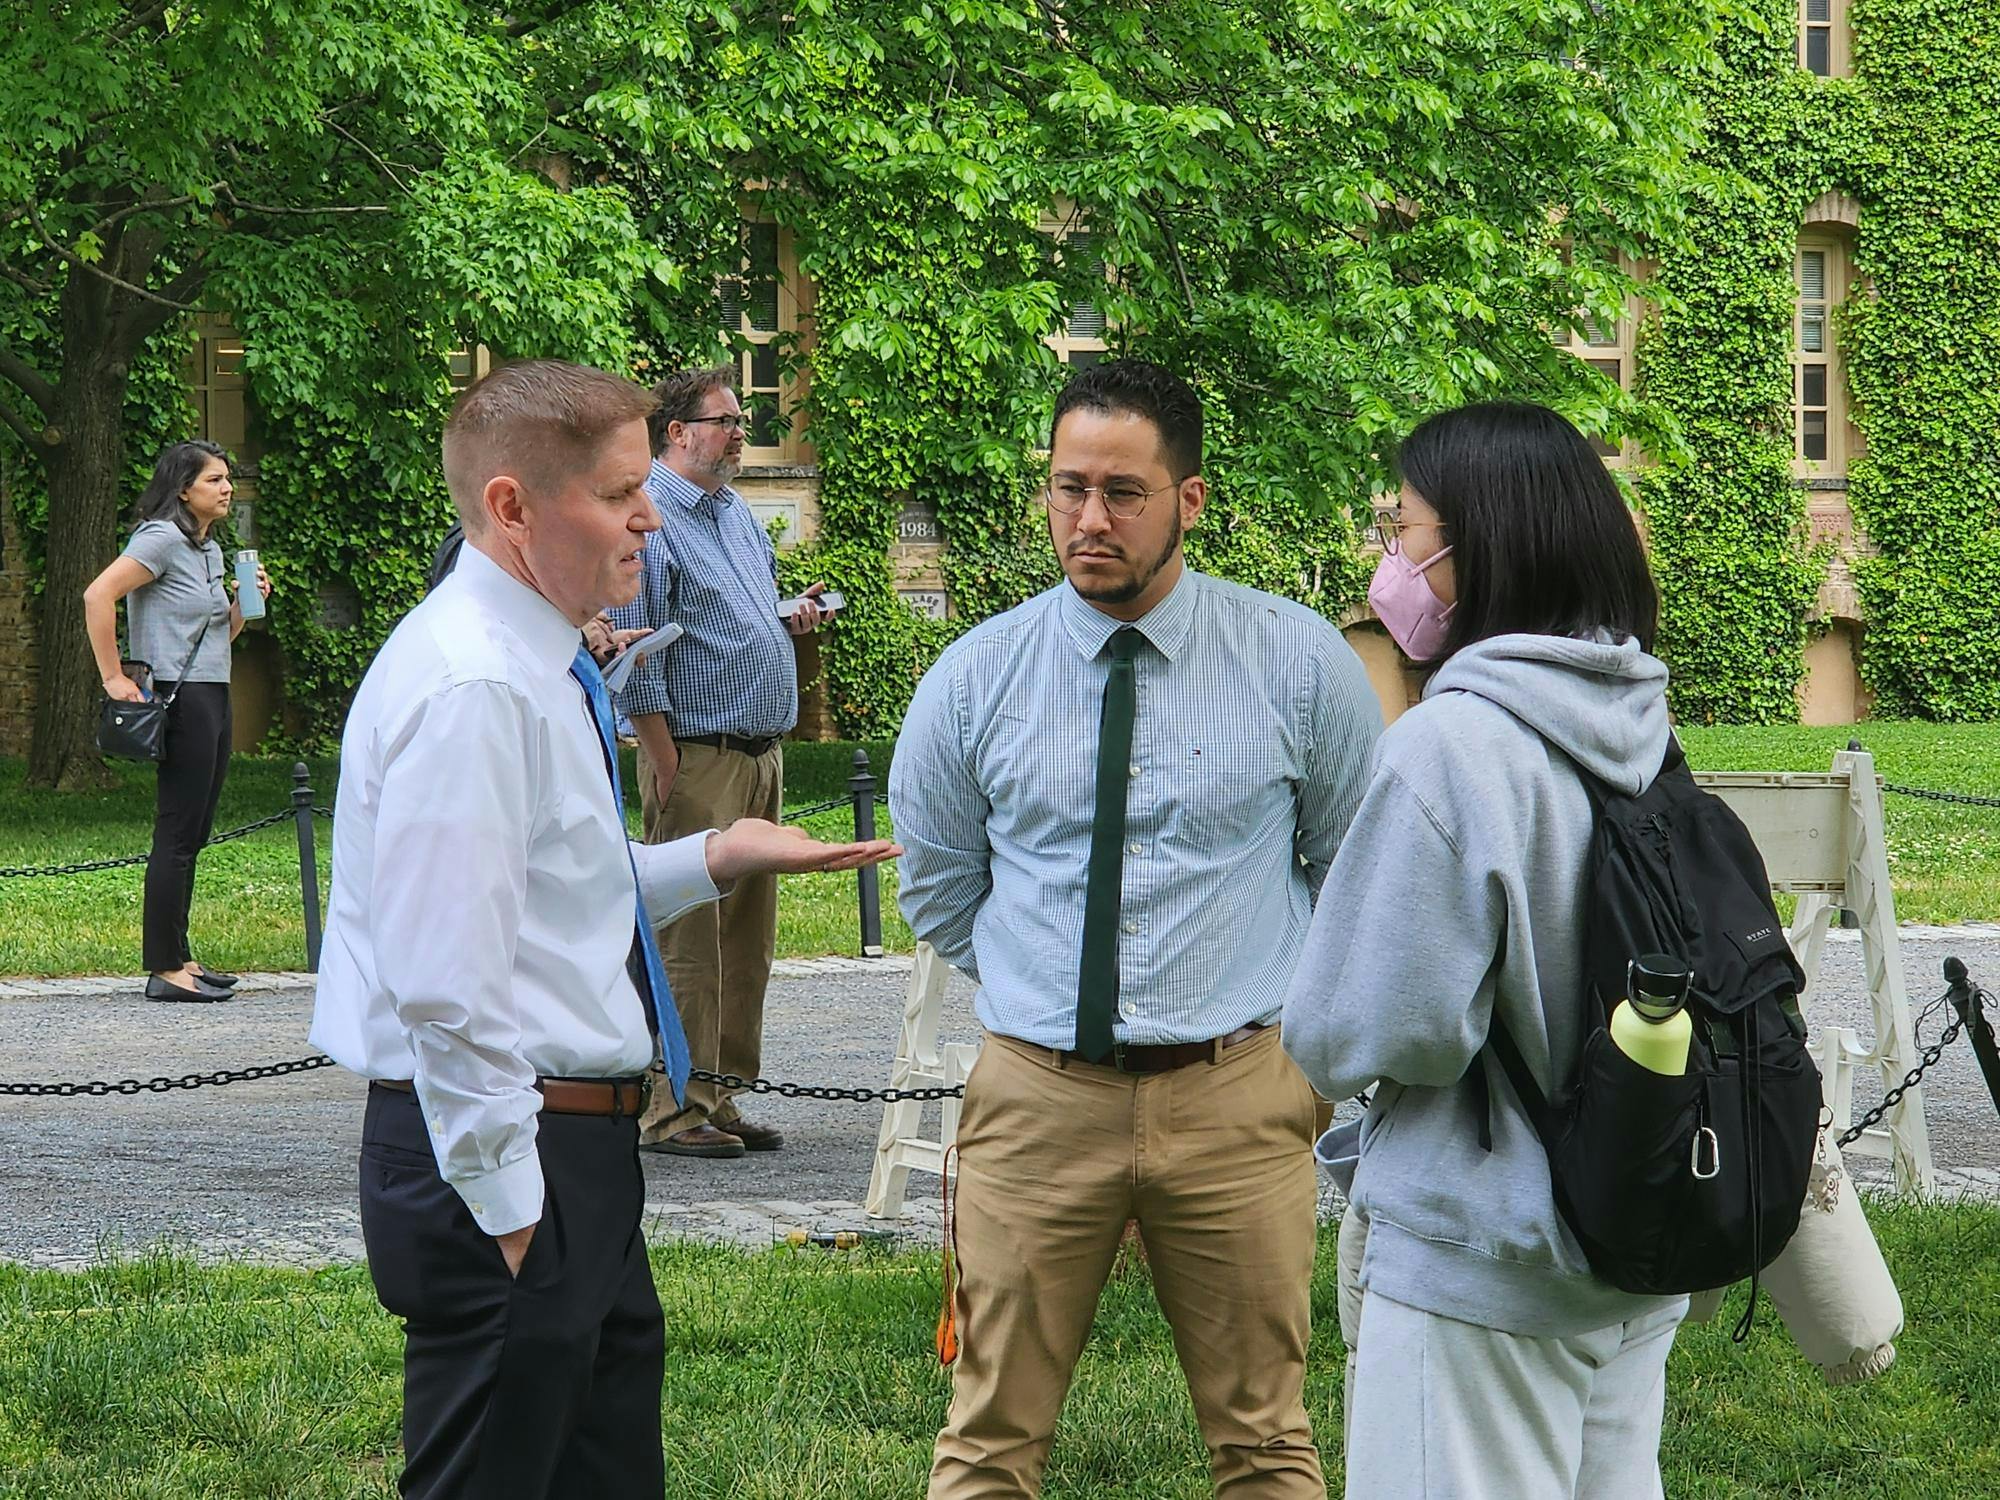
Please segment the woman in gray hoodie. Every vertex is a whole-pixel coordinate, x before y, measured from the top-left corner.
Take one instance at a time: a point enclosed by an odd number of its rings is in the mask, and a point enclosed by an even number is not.
[[[1327,877],[1283,1013],[1284,1044],[1321,1094],[1336,1099],[1376,1086],[1359,1134],[1348,1197],[1367,1223],[1346,1469],[1349,1499],[1640,1500],[1661,1494],[1658,1459],[1666,1357],[1687,1299],[1626,1295],[1594,1276],[1554,1205],[1547,1156],[1498,1063],[1484,1049],[1492,1017],[1501,1015],[1544,1091],[1553,1093],[1572,1071],[1583,1041],[1582,916],[1592,813],[1581,772],[1635,795],[1659,772],[1669,739],[1665,667],[1650,654],[1658,601],[1632,516],[1586,440],[1561,416],[1538,406],[1496,402],[1447,412],[1423,422],[1402,446],[1400,501],[1377,518],[1386,553],[1369,594],[1379,616],[1409,656],[1434,668],[1422,699],[1381,737],[1371,783]]]

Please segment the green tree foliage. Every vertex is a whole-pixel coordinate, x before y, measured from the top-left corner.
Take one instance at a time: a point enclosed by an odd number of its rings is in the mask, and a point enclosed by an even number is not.
[[[893,729],[913,681],[948,631],[910,617],[891,596],[883,550],[903,496],[934,503],[948,543],[947,576],[962,619],[1014,603],[1053,575],[1027,498],[1060,370],[1043,342],[1081,298],[1105,308],[1114,347],[1188,371],[1209,398],[1217,498],[1194,548],[1200,563],[1341,613],[1364,583],[1351,516],[1382,481],[1386,440],[1423,411],[1502,391],[1554,401],[1593,431],[1636,435],[1671,450],[1671,431],[1549,343],[1549,331],[1589,311],[1610,319],[1633,287],[1618,258],[1684,239],[1679,191],[1698,121],[1682,80],[1701,71],[1718,22],[1714,4],[1314,0],[1274,7],[1225,0],[1147,6],[1126,0],[873,0],[727,6],[665,2],[623,34],[611,8],[578,11],[563,36],[571,52],[617,59],[551,136],[590,169],[633,182],[643,228],[673,269],[647,286],[644,326],[659,358],[700,357],[715,323],[706,288],[735,268],[734,222],[743,202],[792,231],[817,294],[804,422],[821,464],[825,554],[795,565],[832,574],[854,606],[827,646],[833,704],[850,733]],[[1051,218],[1092,238],[1093,255],[1063,255],[1045,232]]]
[[[477,338],[508,354],[565,352],[648,371],[717,355],[716,279],[736,271],[745,206],[785,226],[818,300],[787,361],[811,364],[809,395],[794,413],[816,451],[825,523],[816,551],[786,560],[794,577],[827,576],[852,604],[826,645],[831,698],[847,732],[892,730],[915,678],[955,628],[1023,598],[1053,575],[1029,496],[1060,369],[1044,342],[1079,299],[1104,307],[1114,348],[1171,363],[1198,381],[1212,412],[1214,504],[1193,544],[1199,563],[1342,614],[1362,591],[1354,516],[1383,481],[1388,438],[1426,410],[1503,391],[1553,401],[1590,429],[1673,451],[1672,428],[1549,344],[1551,328],[1618,315],[1635,286],[1621,262],[1686,241],[1683,207],[1698,119],[1686,82],[1704,69],[1723,0],[1298,0],[1274,9],[1237,0],[785,0],[600,0],[521,18],[438,0],[234,0],[169,9],[99,0],[41,14],[0,68],[0,206],[19,311],[94,298],[149,335],[194,301],[230,310],[246,337],[265,454],[261,511],[293,696],[332,714],[415,583],[420,545],[443,521],[432,457],[446,347]],[[36,430],[36,380],[111,377],[66,327],[8,350],[13,432],[50,470],[49,703],[80,725],[73,592],[109,549],[115,468],[94,479],[90,508],[58,492],[65,449]],[[910,497],[938,507],[958,621],[918,621],[895,598],[884,552],[897,508]],[[347,634],[319,625],[315,590],[352,588],[363,620]],[[36,767],[52,775],[82,744],[51,729]],[[1051,218],[1093,247],[1067,254],[1047,232]]]
[[[41,685],[30,772],[41,782],[69,781],[88,770],[95,675],[81,625],[80,590],[112,553],[116,514],[156,442],[188,422],[171,404],[135,424],[125,410],[134,372],[172,370],[184,345],[185,314],[202,307],[232,311],[251,338],[252,381],[271,457],[262,502],[279,590],[272,615],[307,702],[348,687],[389,621],[413,598],[414,561],[442,526],[434,450],[445,391],[444,349],[468,333],[513,347],[619,362],[629,350],[627,307],[647,263],[619,190],[591,185],[566,192],[533,170],[546,102],[535,80],[536,22],[442,0],[228,0],[171,6],[144,0],[80,0],[16,8],[0,51],[0,423],[18,444],[16,476],[46,548]],[[331,579],[353,587],[365,605],[364,630],[336,647],[317,626],[316,588]]]

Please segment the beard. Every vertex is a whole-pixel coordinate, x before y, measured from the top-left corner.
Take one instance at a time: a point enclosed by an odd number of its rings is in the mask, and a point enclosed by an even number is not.
[[[1090,602],[1117,605],[1128,603],[1142,595],[1161,571],[1180,549],[1184,532],[1177,510],[1172,529],[1163,546],[1148,565],[1133,564],[1126,578],[1083,581],[1072,576],[1068,579],[1078,595]]]

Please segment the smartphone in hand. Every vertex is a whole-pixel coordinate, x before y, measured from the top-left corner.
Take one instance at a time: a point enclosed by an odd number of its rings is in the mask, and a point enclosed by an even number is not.
[[[824,615],[830,615],[844,608],[844,598],[838,591],[828,591],[811,598]],[[777,612],[781,618],[789,619],[806,600],[807,596],[802,595],[780,601],[777,607]]]

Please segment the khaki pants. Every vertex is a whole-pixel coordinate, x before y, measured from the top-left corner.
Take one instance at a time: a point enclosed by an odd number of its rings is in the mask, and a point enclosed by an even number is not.
[[[759,1074],[765,996],[774,957],[778,882],[771,875],[744,879],[717,902],[697,907],[658,931],[659,946],[695,1068],[752,1079]],[[779,820],[782,814],[783,745],[755,759],[736,751],[683,743],[678,772],[664,806],[658,802],[649,758],[642,748],[638,759],[644,838],[648,844],[663,843],[711,828],[722,829],[743,816]],[[649,1142],[710,1122],[721,1128],[740,1116],[731,1098],[712,1083],[691,1081],[682,1107],[676,1112],[670,1089],[659,1087],[642,1122],[642,1140]]]
[[[1036,1496],[1061,1406],[1128,1218],[1139,1223],[1157,1297],[1169,1324],[1210,1458],[1215,1493],[1236,1500],[1324,1500],[1325,1487],[1302,1396],[1315,1242],[1316,1175],[1311,1154],[1313,1093],[1272,1029],[1208,1062],[1145,1077],[1074,1061],[1062,1066],[1044,1048],[990,1035],[967,1086],[958,1136],[957,1231],[961,1276],[956,1302],[961,1348],[948,1420],[937,1441],[929,1492],[933,1500]]]

